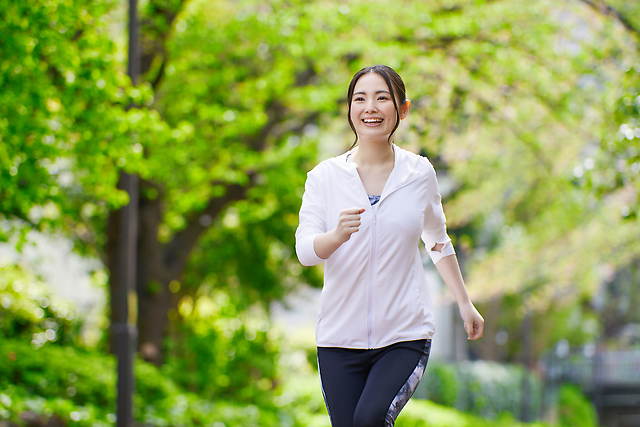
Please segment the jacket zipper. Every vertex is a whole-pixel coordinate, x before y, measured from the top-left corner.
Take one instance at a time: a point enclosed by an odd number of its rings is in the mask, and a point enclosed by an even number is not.
[[[373,323],[373,298],[375,274],[375,264],[377,253],[377,219],[376,210],[384,198],[381,197],[376,206],[372,206],[372,213],[373,215],[372,224],[371,245],[369,269],[369,282],[367,300],[367,345],[368,349],[373,349],[373,339],[372,335]],[[413,181],[406,181],[389,192],[386,196],[402,188]]]
[[[370,258],[370,271],[368,295],[368,299],[367,328],[368,348],[373,349],[372,340],[373,306],[373,293],[375,274],[375,263],[377,250],[376,227],[377,229],[375,208],[372,209],[373,213]]]
[[[371,245],[369,271],[369,279],[367,301],[367,348],[372,350],[373,346],[372,332],[373,326],[373,293],[375,274],[375,261],[377,253],[377,243],[376,232],[377,226],[376,215],[375,211],[376,207],[372,207],[373,216],[372,225]],[[383,199],[390,194],[400,189],[413,182],[413,180],[409,180],[402,183],[386,194],[384,198],[382,196],[377,205],[379,206]],[[368,198],[366,190],[363,184],[362,186],[366,199],[368,203]],[[358,179],[362,185],[362,181],[358,178]]]

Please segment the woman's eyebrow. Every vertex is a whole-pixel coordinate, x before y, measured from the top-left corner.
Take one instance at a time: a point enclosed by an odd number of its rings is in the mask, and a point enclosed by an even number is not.
[[[384,93],[390,94],[390,92],[386,90],[378,90],[380,91],[376,91],[375,94]],[[361,91],[359,92],[355,92],[354,95],[360,94],[365,95],[366,93]]]

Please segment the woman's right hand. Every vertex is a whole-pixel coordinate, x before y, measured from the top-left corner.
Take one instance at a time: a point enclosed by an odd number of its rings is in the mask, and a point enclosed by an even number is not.
[[[339,216],[338,225],[333,229],[323,234],[318,235],[314,241],[314,250],[317,256],[323,259],[327,259],[344,243],[349,240],[352,234],[358,231],[361,224],[360,216],[366,209],[355,207],[342,210]]]
[[[340,242],[344,243],[349,240],[352,234],[358,231],[361,224],[360,216],[366,209],[359,207],[353,207],[341,211],[339,217],[338,224],[334,230]]]

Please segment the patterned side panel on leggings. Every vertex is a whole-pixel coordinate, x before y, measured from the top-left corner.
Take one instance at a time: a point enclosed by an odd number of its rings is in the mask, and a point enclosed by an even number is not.
[[[423,375],[430,354],[431,340],[427,340],[421,357],[417,365],[392,402],[385,418],[385,427],[393,427],[396,419],[403,407],[404,407],[415,391]]]

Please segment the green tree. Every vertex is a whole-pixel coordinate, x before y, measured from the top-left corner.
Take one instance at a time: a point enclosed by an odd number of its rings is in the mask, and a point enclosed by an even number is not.
[[[123,196],[113,191],[110,170],[116,169],[115,159],[125,156],[135,157],[123,136],[130,122],[134,120],[133,114],[125,114],[123,108],[131,100],[127,94],[130,88],[114,57],[114,46],[109,41],[100,19],[111,6],[106,2],[35,2],[31,4],[3,0],[0,6],[2,15],[0,47],[1,53],[0,79],[3,89],[0,95],[0,210],[5,219],[15,220],[39,230],[49,230],[67,225],[70,231],[82,235],[88,232],[87,218],[121,204]],[[5,221],[1,239],[7,240],[11,231]],[[97,204],[82,206],[88,201],[101,201]]]
[[[635,96],[618,93],[626,79],[635,79],[633,63],[627,72],[623,66],[638,55],[634,33],[600,3],[585,1],[406,1],[393,9],[381,1],[325,2],[158,0],[142,3],[143,83],[133,89],[124,74],[123,43],[109,39],[123,24],[123,5],[113,2],[37,2],[30,6],[3,0],[0,47],[2,51],[0,123],[2,171],[1,204],[4,216],[41,230],[64,229],[77,239],[79,246],[101,256],[116,287],[117,209],[129,200],[116,186],[121,169],[139,175],[141,181],[137,285],[140,342],[144,357],[161,364],[170,318],[180,319],[177,309],[182,297],[198,298],[212,289],[227,291],[238,306],[267,305],[301,281],[318,283],[317,269],[301,269],[293,256],[293,230],[306,171],[313,166],[317,141],[327,155],[348,147],[352,137],[344,119],[344,95],[349,77],[365,64],[386,63],[401,71],[413,102],[410,118],[401,128],[402,142],[429,155],[441,175],[451,178],[455,190],[447,197],[446,212],[460,254],[473,253],[468,260],[470,288],[484,298],[527,291],[527,309],[544,310],[550,302],[592,293],[599,276],[598,264],[611,263],[615,269],[637,255],[637,200],[624,217],[619,195],[628,191],[624,179],[604,197],[593,190],[602,186],[581,181],[599,182],[617,156],[603,150],[602,167],[586,168],[594,146],[620,130],[626,139],[612,152],[626,153],[636,141],[610,117],[619,98],[625,108],[635,108]],[[637,10],[620,1],[620,13]],[[577,177],[578,165],[589,171]],[[127,110],[133,101],[142,108]],[[625,119],[632,132],[637,126]]]
[[[559,100],[569,108],[565,110],[552,103],[551,115],[561,119],[556,127],[550,120],[540,121],[537,132],[521,132],[523,123],[540,120],[540,113],[518,117],[518,144],[505,144],[501,131],[495,132],[501,142],[492,148],[498,155],[487,152],[479,161],[479,167],[493,160],[496,167],[473,171],[474,160],[481,149],[469,152],[471,160],[463,165],[471,175],[453,196],[447,212],[454,212],[453,223],[458,223],[459,214],[464,213],[468,219],[461,219],[463,241],[476,246],[471,260],[469,282],[477,297],[487,300],[493,299],[491,313],[502,305],[504,318],[493,323],[479,353],[486,355],[500,353],[492,339],[498,328],[508,331],[513,340],[508,353],[519,346],[520,326],[518,321],[533,312],[536,335],[534,350],[536,355],[561,338],[569,338],[573,345],[592,340],[599,330],[591,300],[616,272],[628,269],[638,258],[640,249],[635,238],[638,233],[638,136],[633,133],[638,126],[638,89],[640,65],[635,65],[638,55],[638,5],[631,2],[604,3],[584,1],[565,8],[568,35],[574,36],[567,66],[561,73],[575,81]],[[565,325],[550,332],[545,325]],[[593,43],[596,36],[601,43]],[[507,294],[507,300],[499,302]]]

